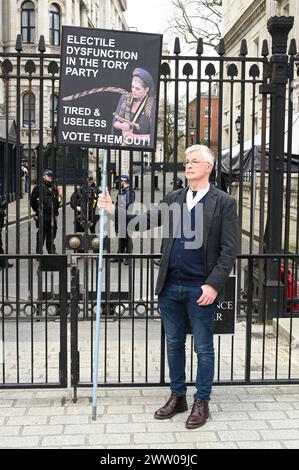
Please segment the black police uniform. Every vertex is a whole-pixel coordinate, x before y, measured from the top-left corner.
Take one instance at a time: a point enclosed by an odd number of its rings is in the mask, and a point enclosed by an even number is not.
[[[0,254],[4,254],[3,244],[2,235],[2,228],[3,230],[6,214],[6,199],[4,195],[0,196]],[[10,268],[14,265],[10,263],[6,260],[0,260],[0,269],[6,267]]]
[[[117,208],[119,206],[127,211],[130,205],[135,202],[135,191],[130,188],[130,186],[125,187],[127,188],[123,188],[121,194],[118,195],[115,204]],[[118,253],[126,253],[131,254],[133,251],[133,243],[132,239],[128,234],[126,226],[126,230],[125,234],[121,232],[122,236],[119,237],[118,244]],[[118,221],[116,218],[115,222],[115,226],[116,234],[120,232],[118,225]],[[116,262],[119,260],[116,258],[112,258],[111,261]],[[128,265],[128,258],[123,262]],[[130,180],[126,177],[127,184]],[[119,261],[123,261],[122,257]],[[121,181],[123,178],[121,176]]]
[[[42,181],[43,201],[43,219],[42,242],[42,247],[46,239],[46,246],[49,254],[57,252],[56,251],[54,243],[57,231],[57,222],[56,218],[59,213],[58,209],[59,207],[58,192],[55,186],[52,187],[52,183],[44,180]],[[36,252],[39,253],[39,238],[40,234],[39,223],[39,187],[37,184],[33,189],[30,198],[30,203],[32,208],[36,214],[35,221],[36,219],[36,227],[38,228],[36,240]]]
[[[4,254],[2,238],[2,230],[4,226],[4,221],[6,214],[5,207],[6,209],[6,203],[5,198],[4,196],[0,196],[0,254]],[[4,260],[0,260],[0,268],[5,266],[5,262]]]
[[[83,232],[89,229],[91,234],[95,234],[95,226],[99,219],[99,216],[95,214],[99,192],[97,186],[96,188],[95,183],[91,186],[86,185],[88,184],[84,184],[78,187],[73,193],[71,197],[70,204],[72,208],[75,212],[75,218],[74,222],[75,232]],[[77,207],[81,207],[81,211],[77,213]]]

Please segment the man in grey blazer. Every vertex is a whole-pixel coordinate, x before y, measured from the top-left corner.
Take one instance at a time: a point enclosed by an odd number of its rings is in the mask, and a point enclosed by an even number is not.
[[[185,345],[188,320],[191,324],[194,341],[194,349],[198,359],[195,386],[194,402],[186,424],[187,429],[194,429],[204,425],[209,415],[209,402],[213,383],[214,367],[213,327],[217,301],[223,298],[225,284],[234,264],[237,252],[238,224],[236,201],[227,194],[209,183],[209,176],[216,160],[211,150],[203,145],[194,145],[186,149],[185,171],[188,187],[168,193],[161,203],[140,216],[127,216],[128,220],[134,223],[134,230],[146,230],[155,225],[167,225],[167,234],[163,236],[161,262],[156,287],[156,293],[166,336],[171,395],[167,403],[155,412],[155,419],[168,419],[181,412],[187,411],[185,372]],[[107,189],[106,195],[99,195],[99,207],[104,208],[111,214],[115,214],[115,208]],[[166,209],[176,207],[176,216],[169,217]]]

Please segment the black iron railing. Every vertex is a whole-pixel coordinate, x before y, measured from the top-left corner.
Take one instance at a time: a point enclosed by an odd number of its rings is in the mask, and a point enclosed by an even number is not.
[[[180,177],[186,182],[182,165],[186,146],[197,143],[207,143],[214,151],[217,160],[211,181],[237,199],[239,219],[239,254],[235,270],[237,278],[237,320],[245,325],[242,345],[235,337],[217,339],[217,383],[250,383],[255,380],[266,381],[297,380],[291,368],[296,356],[291,342],[292,321],[297,315],[298,260],[294,254],[299,252],[299,201],[298,156],[295,151],[297,138],[296,87],[297,47],[293,39],[287,52],[287,36],[292,24],[292,19],[274,17],[268,25],[273,41],[272,56],[265,40],[259,57],[249,57],[246,42],[240,43],[240,54],[236,57],[226,56],[224,40],[220,41],[217,56],[204,55],[202,39],[193,55],[183,55],[176,39],[173,55],[162,56],[157,152],[108,150],[108,183],[114,200],[120,190],[116,184],[117,176],[126,173],[135,184],[136,201],[146,208],[162,199],[168,191],[176,189],[176,176]],[[42,271],[42,241],[45,230],[43,211],[42,172],[50,166],[53,172],[52,194],[57,196],[57,185],[62,198],[57,219],[57,237],[53,229],[55,213],[52,209],[51,247],[65,260],[70,253],[74,262],[63,266],[69,273],[69,284],[63,291],[66,314],[72,312],[72,383],[75,387],[91,380],[96,277],[96,246],[92,244],[89,221],[82,225],[80,253],[69,245],[70,235],[75,233],[75,213],[69,204],[71,197],[88,173],[92,173],[98,188],[101,184],[102,149],[57,146],[56,138],[54,102],[59,90],[59,54],[48,54],[42,36],[35,53],[24,52],[19,35],[14,52],[0,52],[2,60],[0,77],[3,81],[3,101],[0,131],[0,195],[4,196],[5,215],[0,223],[0,260],[14,260],[14,268],[0,268],[2,336],[7,324],[14,327],[15,361],[21,356],[19,326],[34,323],[38,312],[41,325],[54,323],[50,312],[61,311],[57,273]],[[161,236],[133,239],[133,253],[127,266],[109,261],[112,257],[117,258],[118,241],[116,236],[106,240],[103,329],[105,333],[101,380],[102,384],[115,383],[153,383],[166,382],[164,340],[154,289],[157,268],[153,259],[159,257]],[[268,323],[278,323],[275,349],[276,364],[268,375],[268,358],[262,354],[254,372],[251,357],[257,336],[255,322],[261,328],[259,343],[264,351],[268,340]],[[290,320],[289,331],[289,374],[283,379],[279,374],[280,320]],[[88,351],[84,351],[89,372],[81,370],[80,328],[86,323],[88,327]],[[39,209],[34,220],[29,197],[35,184],[40,189]],[[129,364],[123,364],[122,340],[124,333],[131,338]],[[151,334],[159,342],[158,365],[151,353]],[[48,377],[43,376],[40,383],[34,373],[26,382],[30,384],[49,383]],[[21,165],[26,160],[28,164],[28,179],[25,188]],[[35,358],[35,336],[30,328],[31,357]],[[193,376],[192,338],[190,340],[190,382]],[[109,371],[110,354],[116,355],[116,369]],[[246,371],[236,372],[236,367],[246,361]],[[134,360],[138,347],[142,352],[141,360]],[[23,98],[29,93],[25,117]],[[10,383],[18,385],[20,378],[17,374]],[[116,342],[110,352],[110,333]],[[122,325],[130,325],[129,332],[123,333]],[[50,295],[51,309],[44,309]],[[142,346],[135,335],[142,332]],[[37,223],[41,237],[36,241]],[[4,373],[2,383],[9,383]],[[122,284],[126,284],[124,297]],[[123,376],[125,366],[129,372]],[[242,351],[240,358],[235,352]]]

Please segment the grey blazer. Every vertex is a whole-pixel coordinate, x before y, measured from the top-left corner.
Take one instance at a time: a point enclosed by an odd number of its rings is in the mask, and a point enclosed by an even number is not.
[[[238,219],[236,201],[226,193],[211,185],[208,193],[203,212],[203,249],[206,277],[205,282],[215,288],[218,292],[217,300],[220,300],[223,296],[225,284],[234,264],[237,252],[238,238]],[[170,256],[176,231],[174,225],[169,227],[169,232],[168,237],[163,237],[162,246],[162,257],[156,285],[155,293],[159,295],[162,291],[167,277]],[[160,209],[162,203],[160,203],[146,213],[139,216],[127,216],[129,221],[134,218],[134,229],[142,231],[147,230],[150,226],[163,224],[163,210]],[[168,193],[162,202],[166,203],[168,206],[175,202],[182,205],[186,199],[186,195],[188,188],[184,188]]]

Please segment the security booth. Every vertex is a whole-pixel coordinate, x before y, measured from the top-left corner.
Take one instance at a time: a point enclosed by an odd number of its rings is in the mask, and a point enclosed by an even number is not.
[[[9,202],[15,200],[16,186],[16,123],[14,119],[8,119],[4,116],[0,116],[0,195],[6,195]]]
[[[56,176],[58,184],[64,184],[68,185],[72,184],[76,184],[81,180],[87,177],[88,173],[88,148],[81,146],[66,146],[68,147],[61,146],[55,143],[48,143],[44,150],[44,160],[43,164],[44,168],[51,168]]]

